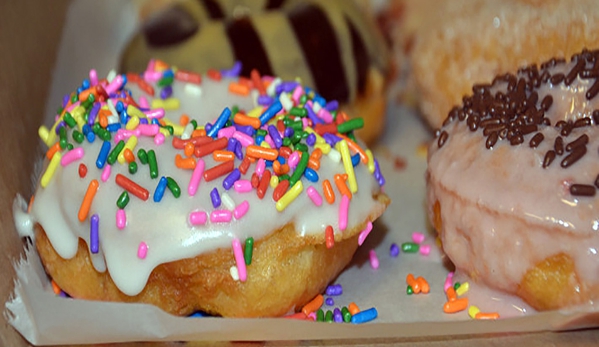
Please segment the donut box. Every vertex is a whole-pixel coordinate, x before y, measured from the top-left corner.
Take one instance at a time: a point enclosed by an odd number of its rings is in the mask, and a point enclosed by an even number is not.
[[[26,245],[18,236],[13,221],[13,201],[17,193],[30,197],[34,188],[31,177],[42,154],[37,134],[39,124],[49,124],[55,112],[55,103],[45,101],[60,99],[66,91],[79,84],[93,66],[103,77],[117,64],[119,51],[136,27],[130,19],[136,10],[133,4],[124,5],[116,2],[96,4],[76,1],[34,5],[22,4],[15,10],[32,17],[32,26],[19,35],[19,40],[8,40],[15,56],[3,57],[8,84],[16,87],[2,96],[1,116],[8,120],[2,157],[15,159],[2,165],[0,174],[6,184],[0,186],[3,241],[0,245],[4,255],[0,264],[6,279],[0,286],[7,323],[2,325],[2,340],[7,345],[129,342],[134,341],[195,341],[234,340],[241,341],[294,340],[434,338],[472,334],[529,332],[593,327],[597,325],[596,314],[582,311],[536,313],[520,301],[491,293],[456,275],[452,278],[426,219],[424,206],[426,158],[422,148],[434,138],[411,109],[392,103],[388,104],[386,130],[373,150],[387,179],[384,191],[394,200],[385,215],[377,222],[348,267],[323,294],[325,311],[354,303],[362,309],[376,308],[379,314],[375,320],[363,325],[319,323],[276,318],[242,319],[210,317],[175,317],[149,305],[108,303],[73,299],[56,296],[33,247]],[[448,300],[448,283],[453,287],[456,282],[463,282],[454,290],[459,298],[468,298],[469,306],[475,306],[483,313],[499,312],[501,318],[491,321],[473,320],[465,309],[455,313],[443,312]],[[45,20],[49,15],[65,23],[63,27],[54,27]],[[38,81],[22,91],[23,80]],[[97,40],[83,39],[99,32],[104,34]],[[493,303],[489,297],[500,299],[502,303]],[[56,57],[40,61],[39,56]],[[17,28],[18,24],[9,21],[9,26]],[[87,47],[80,46],[82,42],[89,42]],[[519,310],[510,310],[513,304]]]

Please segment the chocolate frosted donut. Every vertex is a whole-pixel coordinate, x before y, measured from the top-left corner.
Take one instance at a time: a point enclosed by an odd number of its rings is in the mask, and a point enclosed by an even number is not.
[[[205,73],[209,68],[227,68],[240,61],[240,74],[249,78],[253,69],[264,75],[275,75],[288,80],[299,78],[302,83],[313,88],[325,98],[337,100],[348,108],[348,114],[358,114],[368,120],[366,127],[358,133],[369,143],[382,131],[385,102],[386,79],[390,69],[389,54],[380,34],[372,22],[355,3],[341,0],[281,1],[241,1],[235,4],[223,1],[208,1],[186,0],[163,5],[144,18],[140,32],[132,39],[123,54],[121,65],[122,71],[142,71],[150,58],[158,58],[182,68]]]
[[[520,69],[517,73],[498,76],[489,84],[474,85],[472,95],[464,96],[462,105],[454,108],[445,120],[429,150],[427,177],[428,210],[431,222],[440,234],[444,250],[457,267],[476,280],[520,296],[537,309],[544,310],[590,303],[599,298],[599,194],[599,71],[599,51],[583,50],[567,62],[563,59],[552,59],[538,66],[533,65]]]

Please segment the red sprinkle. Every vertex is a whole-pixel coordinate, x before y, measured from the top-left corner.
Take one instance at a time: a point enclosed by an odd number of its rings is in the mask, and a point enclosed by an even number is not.
[[[184,70],[178,69],[175,73],[175,79],[186,82],[191,83],[197,84],[201,84],[201,75],[196,73]]]
[[[251,164],[251,162],[249,158],[245,156],[238,168],[241,173],[241,174],[245,175],[247,172]]]
[[[266,169],[263,173],[258,186],[257,189],[257,194],[260,199],[264,199],[263,198],[270,184],[271,174],[270,170]]]
[[[256,189],[258,187],[260,180],[257,173],[254,172],[251,177],[251,182],[252,188]]]
[[[217,178],[227,174],[233,171],[235,166],[234,161],[226,161],[221,164],[204,171],[203,176],[206,182],[211,181]]]
[[[211,79],[216,81],[220,81],[222,79],[222,75],[221,74],[218,70],[214,69],[208,69],[207,72],[207,76]]]
[[[226,137],[222,137],[218,139],[201,145],[196,145],[195,151],[194,152],[195,156],[200,157],[207,156],[205,155],[211,154],[216,150],[220,150],[226,148],[228,143],[228,139]]]
[[[81,178],[85,178],[88,170],[86,165],[82,163],[80,163],[78,171],[79,175]]]
[[[329,249],[333,247],[335,242],[334,237],[334,231],[332,227],[333,226],[328,225],[325,230],[325,239],[326,247]]]
[[[328,123],[330,124],[318,124],[314,127],[314,131],[318,134],[322,136],[326,133],[337,133],[337,125],[333,123]]]
[[[149,191],[121,174],[117,174],[115,180],[116,184],[120,186],[126,190],[130,193],[141,199],[145,201],[149,198]]]
[[[289,187],[290,183],[289,180],[284,180],[280,182],[279,183],[273,192],[273,198],[276,202],[277,201],[284,195]]]

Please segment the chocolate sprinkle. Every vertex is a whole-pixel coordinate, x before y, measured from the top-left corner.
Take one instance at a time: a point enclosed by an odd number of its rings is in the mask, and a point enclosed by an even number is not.
[[[558,136],[559,137],[556,137],[554,144],[554,149],[556,154],[558,155],[562,155],[564,152],[563,140],[562,137]]]
[[[586,154],[587,150],[585,146],[580,146],[582,147],[577,147],[568,155],[562,160],[561,165],[563,168],[567,168],[574,164],[575,163]]]
[[[439,136],[438,141],[438,147],[441,148],[445,143],[448,137],[448,133],[446,131],[442,131]]]
[[[556,153],[552,150],[548,150],[544,158],[542,167],[545,168],[546,168],[552,163],[556,156]]]
[[[595,187],[591,185],[581,184],[574,184],[570,186],[570,191],[571,195],[576,196],[586,196],[590,197],[595,196],[596,192],[596,188]]]
[[[599,188],[599,173],[596,178],[594,183],[595,187]]]
[[[530,147],[535,148],[544,140],[544,136],[543,134],[539,132],[532,137],[529,143]]]
[[[564,148],[568,151],[571,151],[576,148],[580,146],[584,146],[588,143],[589,139],[588,135],[584,134],[583,134],[575,140],[567,144],[566,148]]]

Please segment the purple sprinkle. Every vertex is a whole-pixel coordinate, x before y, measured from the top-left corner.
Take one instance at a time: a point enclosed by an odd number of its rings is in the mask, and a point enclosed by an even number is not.
[[[268,126],[268,132],[275,145],[276,148],[280,148],[281,147],[283,142],[279,132],[277,128],[273,125],[272,124]]]
[[[341,138],[331,133],[326,133],[322,136],[326,142],[327,143],[332,147],[334,147],[336,143],[340,141],[341,139]]]
[[[339,106],[339,104],[337,100],[333,100],[329,102],[323,107],[329,112],[337,110]]]
[[[242,64],[240,61],[236,61],[233,66],[229,69],[225,69],[221,70],[221,76],[224,77],[230,77],[230,78],[239,76],[241,72],[242,68]]]
[[[235,168],[232,172],[227,175],[227,177],[223,180],[222,185],[225,190],[229,190],[234,184],[236,181],[240,179],[241,175],[241,174],[238,168]]]
[[[229,139],[227,145],[227,151],[234,152],[237,144],[239,141],[236,139],[232,137],[230,138]]]
[[[98,102],[94,102],[90,111],[88,118],[88,123],[89,125],[93,125],[94,124],[98,113],[101,107],[101,104]]]
[[[273,103],[273,98],[267,95],[259,95],[258,100],[257,98],[257,103],[262,106],[267,106]]]
[[[285,128],[283,136],[285,137],[289,137],[293,136],[294,132],[294,129],[290,127],[286,127],[288,128]]]
[[[390,247],[390,253],[391,257],[397,257],[399,255],[400,251],[400,250],[397,244],[393,243],[392,243]]]
[[[90,249],[91,253],[95,254],[99,252],[99,218],[98,214],[95,214],[91,216],[90,221]]]
[[[243,148],[242,144],[238,141],[235,147],[234,151],[235,155],[239,160],[243,160],[244,157]]]
[[[341,285],[340,284],[336,284],[334,285],[329,285],[326,289],[325,294],[331,296],[338,296],[342,294],[343,293],[343,289]]]
[[[333,306],[334,304],[334,299],[329,297],[329,299],[328,297],[325,301],[325,304],[328,306]]]
[[[314,133],[310,133],[306,139],[306,144],[310,145],[308,146],[312,146],[314,145],[316,141],[316,137]]]
[[[67,126],[65,125],[67,124],[63,121],[62,121],[56,126],[55,131],[55,132],[58,136],[60,132],[60,128]]]
[[[333,312],[334,322],[337,323],[343,323],[343,318],[341,310],[339,308],[335,308]]]
[[[208,121],[205,125],[205,130],[207,133],[210,132],[211,129],[213,125],[210,123]]]
[[[312,120],[313,124],[320,124],[324,123],[324,121],[318,117],[312,109],[311,107],[305,107],[306,111],[307,109],[309,119]]]
[[[277,95],[283,92],[292,92],[299,84],[298,82],[292,81],[284,81],[277,85],[275,89],[275,92]]]
[[[70,100],[70,96],[69,94],[65,94],[63,98],[62,105],[63,108],[66,107],[66,106]]]
[[[217,188],[215,186],[210,193],[210,197],[214,208],[218,208],[221,204],[221,200],[220,195]]]
[[[255,132],[254,128],[252,126],[248,125],[245,126],[236,124],[235,126],[236,130],[241,132],[249,136],[253,136]]]
[[[64,298],[68,298],[68,296],[65,292],[61,290],[59,294],[59,296]]]
[[[142,124],[147,125],[148,123],[148,119],[146,118],[140,118],[140,124]]]
[[[163,88],[162,89],[160,93],[160,98],[164,100],[165,99],[169,98],[172,95],[173,91],[172,86],[168,85]]]

